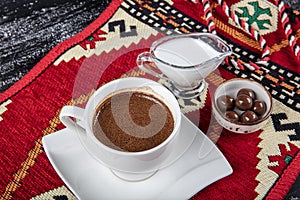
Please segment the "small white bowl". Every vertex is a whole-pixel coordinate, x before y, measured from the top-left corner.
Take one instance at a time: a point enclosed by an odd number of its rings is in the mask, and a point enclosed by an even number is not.
[[[267,122],[272,110],[272,98],[268,91],[260,84],[258,82],[248,79],[238,78],[234,78],[223,83],[217,88],[213,96],[212,101],[212,107],[213,115],[220,125],[229,130],[233,132],[245,134],[254,132],[262,128]],[[228,95],[235,99],[239,90],[243,88],[247,88],[252,90],[255,92],[257,100],[264,101],[266,105],[266,112],[256,121],[252,123],[232,122],[228,121],[224,116],[224,112],[223,112],[218,108],[217,101],[218,98],[223,95]],[[236,111],[240,114],[243,111]]]

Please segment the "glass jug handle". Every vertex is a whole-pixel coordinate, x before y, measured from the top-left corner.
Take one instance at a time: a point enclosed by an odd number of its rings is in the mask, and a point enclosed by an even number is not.
[[[150,56],[150,52],[144,52],[140,54],[139,54],[137,58],[136,62],[139,68],[140,69],[153,76],[163,79],[168,80],[168,78],[160,71],[156,65],[152,60]]]

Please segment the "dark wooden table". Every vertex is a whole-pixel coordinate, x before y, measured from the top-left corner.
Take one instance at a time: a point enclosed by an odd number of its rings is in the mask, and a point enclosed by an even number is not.
[[[4,91],[21,78],[51,49],[60,42],[69,38],[79,32],[98,17],[101,12],[106,8],[111,0],[49,0],[1,0],[0,3],[0,86],[0,93]]]

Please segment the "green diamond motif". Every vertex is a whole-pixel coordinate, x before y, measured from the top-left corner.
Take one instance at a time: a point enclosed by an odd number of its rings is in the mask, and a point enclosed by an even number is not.
[[[277,30],[278,17],[278,9],[275,5],[271,4],[266,1],[256,0],[241,0],[236,3],[232,5],[231,4],[230,10],[235,14],[241,19],[248,23],[250,26],[259,32],[259,34],[263,35],[274,32]],[[229,23],[236,25],[231,19],[229,19]]]
[[[245,7],[240,7],[240,10],[242,10],[242,13],[235,12],[237,15],[238,16],[242,18],[246,18],[248,20],[246,20],[249,25],[251,25],[256,22],[258,26],[259,29],[268,29],[265,27],[265,23],[267,25],[271,25],[271,23],[269,19],[260,19],[258,18],[264,14],[265,14],[268,16],[273,17],[269,8],[264,9],[259,6],[258,2],[249,2],[249,5],[253,7],[254,9],[254,13],[252,16],[249,12],[249,8]]]

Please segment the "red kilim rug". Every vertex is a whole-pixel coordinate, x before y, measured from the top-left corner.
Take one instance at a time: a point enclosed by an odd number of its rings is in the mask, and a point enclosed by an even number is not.
[[[300,36],[300,13],[285,6],[280,6],[281,1],[253,0],[209,1],[170,0],[162,1],[125,0],[121,1],[113,1],[97,20],[76,36],[58,45],[45,56],[23,79],[0,95],[0,187],[1,199],[76,199],[58,176],[48,161],[42,145],[42,137],[64,128],[58,117],[62,106],[84,104],[95,89],[114,79],[131,76],[146,77],[145,73],[137,69],[135,60],[138,54],[149,49],[153,41],[163,36],[175,33],[209,32],[213,30],[232,47],[234,54],[215,71],[207,77],[207,86],[203,95],[191,100],[178,100],[184,114],[215,141],[233,168],[233,173],[205,188],[195,195],[192,199],[283,199],[300,173],[300,156],[299,152],[300,142],[300,62],[296,55]],[[220,83],[235,77],[249,78],[259,82],[267,88],[273,97],[274,109],[266,126],[261,130],[254,133],[242,135],[223,130],[211,118],[211,93]],[[242,19],[239,26],[231,19],[234,15]],[[266,63],[257,63],[261,58],[269,59]],[[257,31],[248,30],[245,21]],[[209,9],[204,9],[205,2],[209,4]]]

